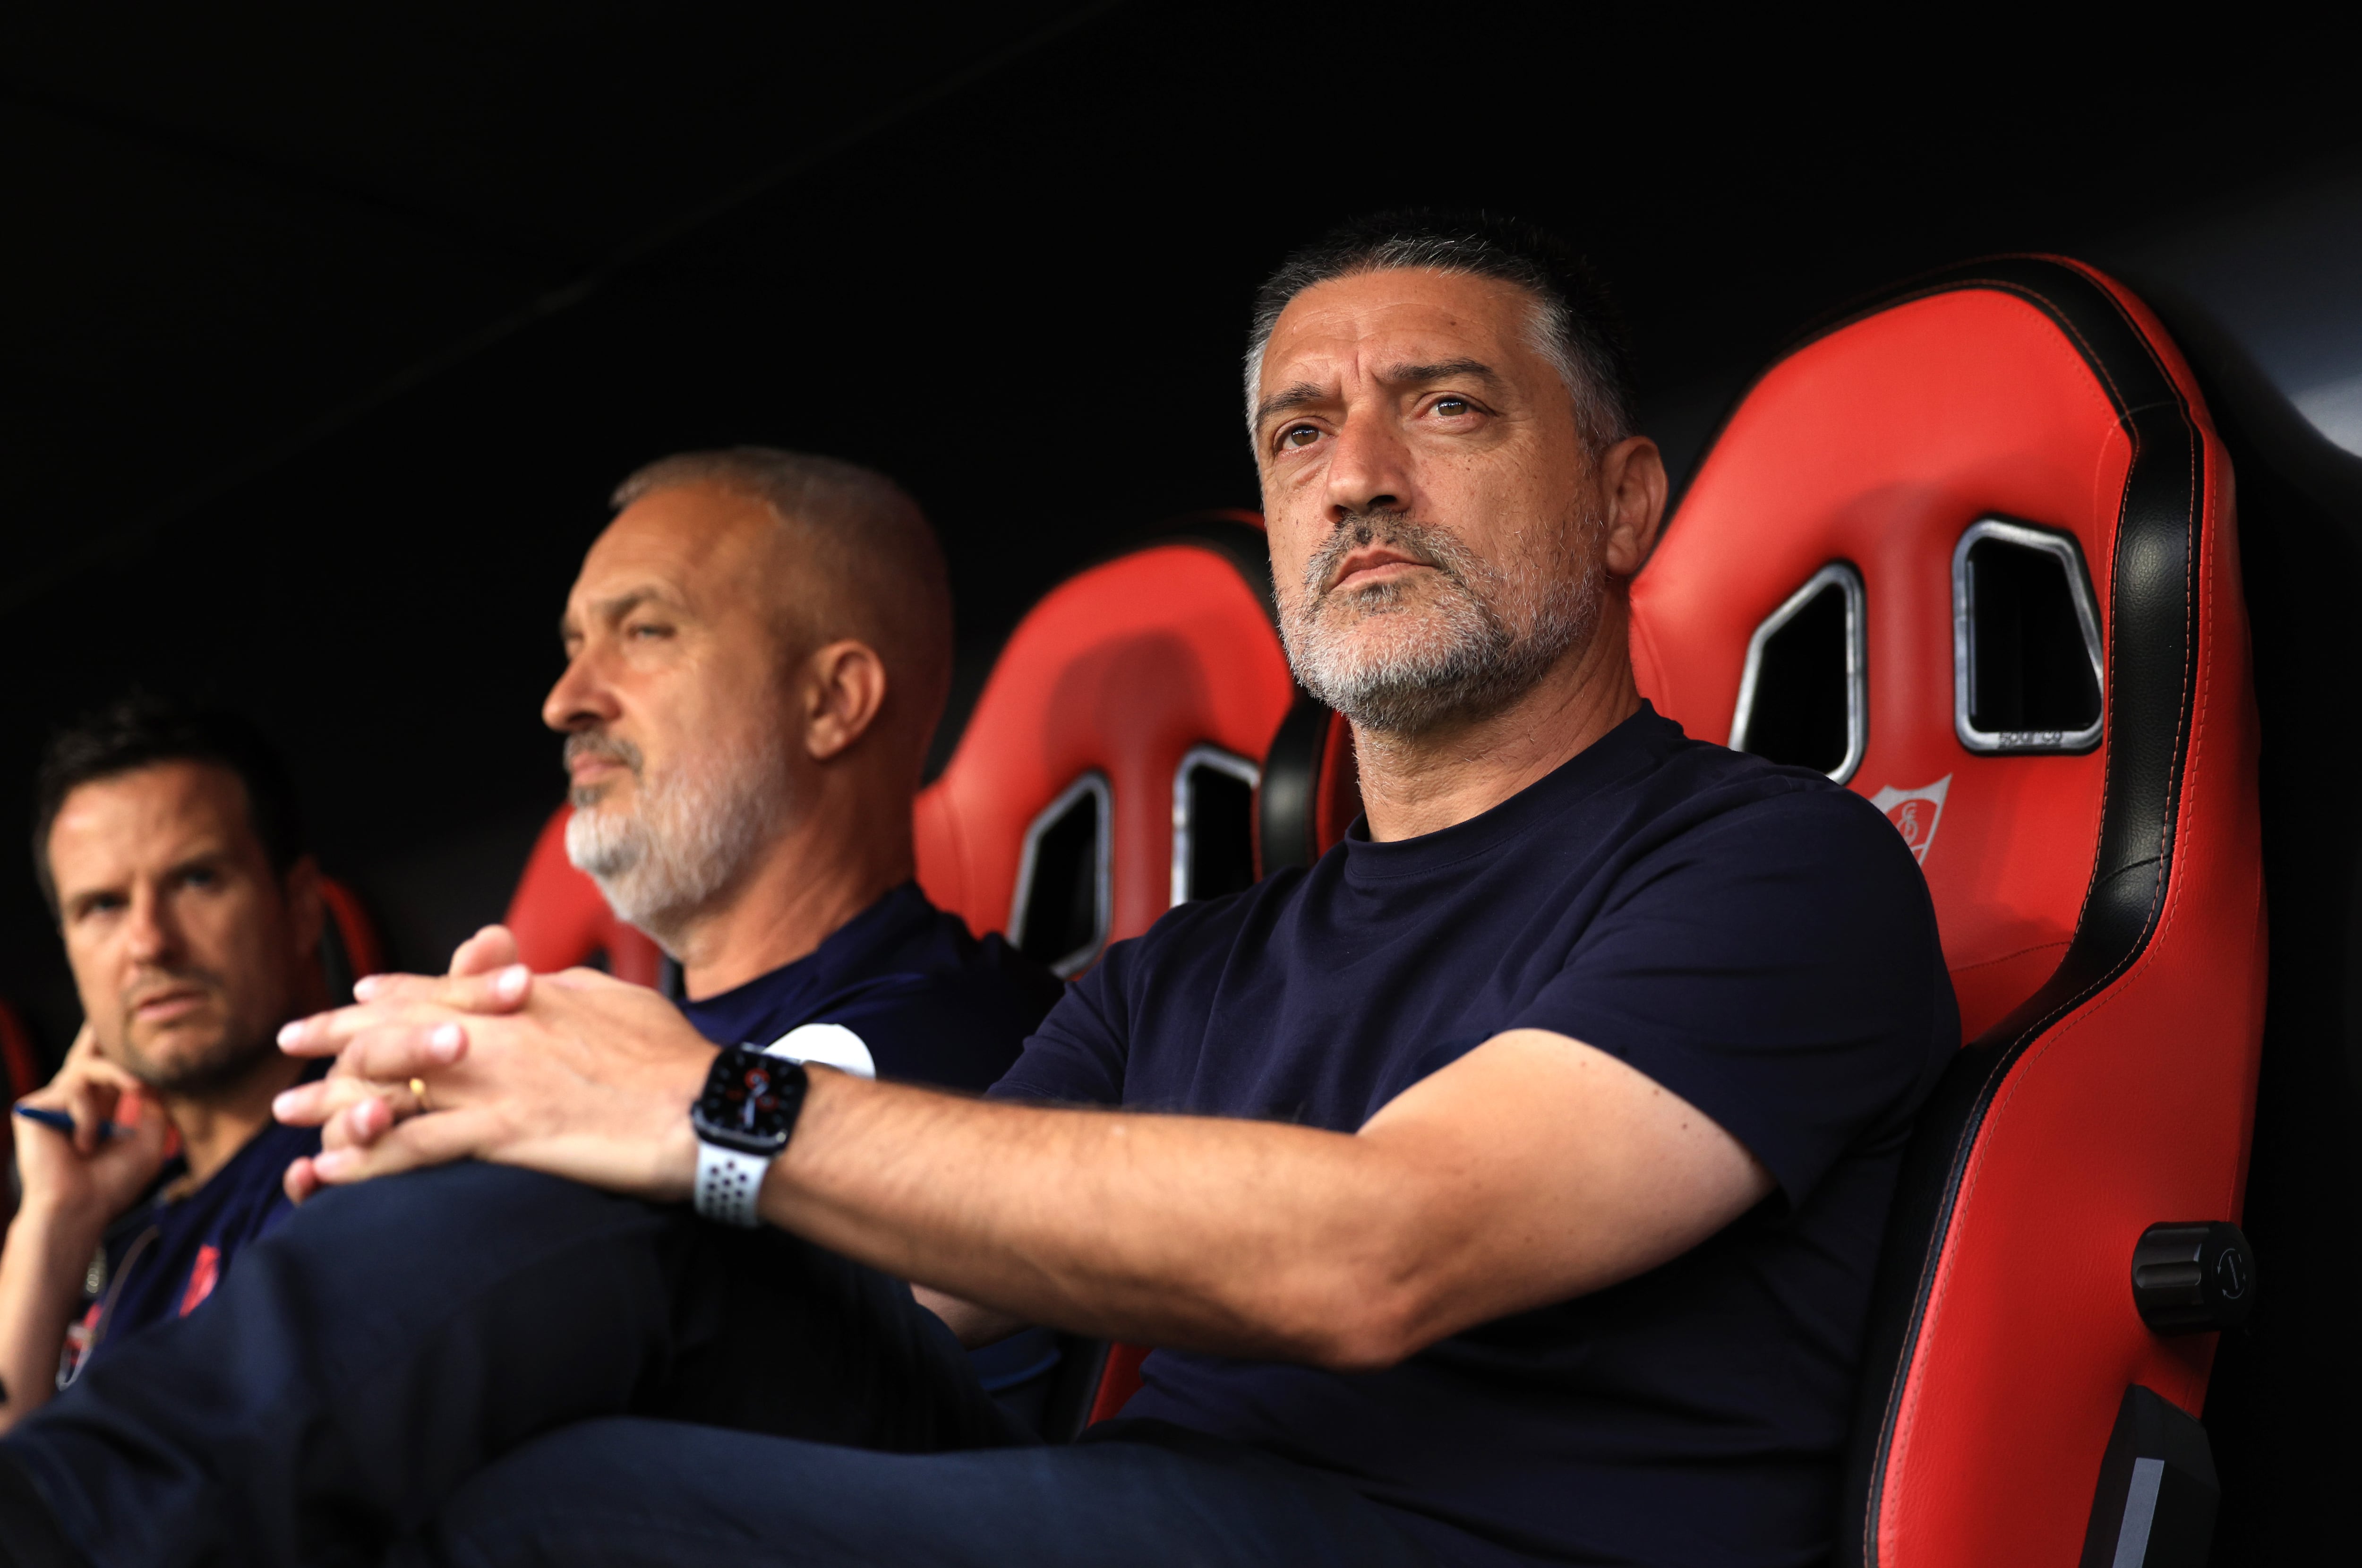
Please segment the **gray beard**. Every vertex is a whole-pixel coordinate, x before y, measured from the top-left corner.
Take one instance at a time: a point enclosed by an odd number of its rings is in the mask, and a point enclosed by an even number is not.
[[[568,858],[593,879],[617,916],[647,934],[676,957],[689,928],[750,865],[755,852],[788,815],[787,776],[776,733],[755,750],[718,751],[650,778],[637,747],[627,742],[578,733],[568,741],[568,756],[588,749],[626,764],[635,778],[635,810],[602,807],[597,790],[576,790],[567,833]]]
[[[1522,561],[1504,570],[1480,559],[1448,531],[1383,510],[1348,518],[1308,560],[1292,603],[1283,604],[1282,635],[1291,668],[1306,690],[1364,731],[1409,737],[1499,712],[1530,690],[1570,648],[1586,643],[1598,626],[1605,575],[1586,539],[1551,563]],[[1438,569],[1442,591],[1426,605],[1413,605],[1396,582],[1326,593],[1319,588],[1345,555],[1373,542],[1397,548]],[[1374,649],[1355,647],[1352,634],[1365,620],[1385,615],[1411,617],[1388,646]]]

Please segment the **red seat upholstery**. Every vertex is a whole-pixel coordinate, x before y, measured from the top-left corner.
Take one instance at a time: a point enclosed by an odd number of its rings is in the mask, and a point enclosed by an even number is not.
[[[2076,1562],[2119,1403],[2139,1384],[2194,1415],[2202,1401],[2215,1336],[2153,1334],[2134,1309],[2130,1256],[2145,1228],[2160,1221],[2235,1220],[2241,1207],[2258,1057],[2266,962],[2256,777],[2257,734],[2227,459],[2185,364],[2148,310],[2112,281],[2073,261],[2009,257],[1918,281],[1793,347],[1755,381],[1719,433],[1634,593],[1634,651],[1643,691],[1693,734],[1721,742],[1732,734],[1751,640],[1799,587],[1833,562],[1855,571],[1866,696],[1849,780],[1912,837],[1931,887],[1970,1043],[1921,1121],[1891,1230],[1872,1335],[1839,1560],[1889,1568]],[[2002,580],[1956,564],[1972,526],[1986,519],[2067,561],[2080,550],[2103,655],[2098,745],[2036,723],[2016,731],[1976,718],[1968,668],[1996,688],[2008,673],[1964,638],[2033,660],[2044,651],[2002,621]]]
[[[0,1089],[9,1103],[39,1087],[46,1079],[30,1035],[16,1010],[4,1000],[0,1000]]]
[[[0,1000],[0,1168],[13,1169],[14,1119],[4,1108],[39,1086],[46,1078],[29,1034],[17,1012],[4,1000]],[[13,1206],[13,1198],[0,1203],[0,1213]]]
[[[974,932],[1006,931],[1025,945],[1012,921],[1029,832],[1065,792],[1094,775],[1108,788],[1106,911],[1090,950],[1141,933],[1174,902],[1175,783],[1186,754],[1207,745],[1259,766],[1297,695],[1273,622],[1261,531],[1246,514],[1211,514],[1187,531],[1083,571],[1051,591],[1010,635],[945,770],[918,799],[915,822],[919,882],[937,906],[960,913]]]
[[[650,938],[615,917],[592,878],[574,867],[566,856],[565,835],[572,807],[562,804],[541,830],[503,920],[516,939],[523,961],[536,972],[551,972],[604,957],[608,970],[620,978],[649,987],[657,984],[662,952]]]
[[[358,896],[348,886],[324,876],[321,879],[321,891],[329,919],[330,933],[341,951],[340,955],[345,969],[344,983],[384,970],[384,951],[374,927]]]

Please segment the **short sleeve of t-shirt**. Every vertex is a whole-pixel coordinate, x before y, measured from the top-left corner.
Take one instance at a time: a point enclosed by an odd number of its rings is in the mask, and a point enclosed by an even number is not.
[[[1113,1106],[1122,1104],[1128,1040],[1127,979],[1152,937],[1114,944],[1098,965],[1070,987],[1027,1041],[1015,1065],[988,1089],[989,1098],[1078,1105]]]
[[[1849,1146],[1906,1104],[1924,1059],[1894,1050],[1894,1041],[1957,1029],[1927,1014],[1952,1006],[1948,988],[1926,983],[1932,963],[1941,972],[1930,923],[1895,918],[1926,900],[1917,867],[1897,834],[1866,802],[1848,792],[1816,790],[1775,794],[1698,824],[1636,860],[1556,977],[1531,999],[1516,1023],[1566,1034],[1624,1060],[1714,1120],[1766,1165],[1792,1205],[1799,1205]]]

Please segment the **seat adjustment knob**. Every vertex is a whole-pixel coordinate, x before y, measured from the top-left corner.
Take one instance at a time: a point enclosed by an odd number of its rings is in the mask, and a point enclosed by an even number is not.
[[[2223,1221],[2155,1224],[2144,1231],[2134,1252],[2131,1274],[2135,1306],[2145,1324],[2157,1334],[2167,1335],[2235,1329],[2247,1322],[2258,1290],[2253,1250],[2237,1226]]]

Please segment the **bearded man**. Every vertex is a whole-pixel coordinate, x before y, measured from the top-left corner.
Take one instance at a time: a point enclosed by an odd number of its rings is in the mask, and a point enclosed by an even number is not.
[[[34,855],[39,883],[56,917],[87,1021],[56,1077],[17,1107],[20,1204],[0,1256],[0,1430],[11,1426],[148,1327],[191,1312],[210,1295],[246,1247],[287,1217],[280,1174],[319,1143],[315,1132],[273,1122],[271,1099],[304,1076],[272,1043],[282,1022],[327,1000],[317,955],[324,912],[317,866],[306,852],[296,799],[278,758],[253,726],[232,715],[138,698],[124,701],[54,737],[37,775]]]
[[[0,1444],[19,1526],[62,1561],[295,1560],[297,1543],[393,1543],[392,1561],[455,1562],[1800,1563],[1826,1553],[1875,1249],[1911,1116],[1957,1041],[1956,1015],[1916,863],[1876,812],[1830,781],[1685,739],[1636,693],[1626,646],[1627,601],[1659,525],[1666,482],[1655,447],[1628,425],[1620,357],[1595,286],[1547,237],[1511,222],[1390,216],[1351,226],[1294,258],[1265,284],[1251,339],[1249,411],[1291,657],[1301,679],[1353,722],[1366,815],[1310,869],[1182,908],[1087,976],[985,1101],[741,1055],[716,1061],[657,999],[599,978],[407,979],[287,1039],[299,1053],[338,1052],[357,1081],[421,1074],[436,1109],[389,1125],[385,1098],[297,1089],[285,1114],[332,1120],[316,1174],[342,1189],[271,1243],[291,1367],[275,1403],[223,1389],[256,1435],[235,1465],[214,1462],[203,1426],[142,1398],[132,1359]],[[864,1281],[918,1280],[969,1334],[1020,1319],[1159,1346],[1123,1418],[1057,1448],[1013,1444],[980,1419],[959,1368]],[[531,1265],[428,1231],[417,1216],[481,1209],[535,1229]],[[791,1330],[684,1338],[756,1298],[752,1272],[766,1262],[799,1303]],[[227,1352],[195,1324],[137,1351],[158,1375]],[[761,1224],[731,1266],[678,1206]],[[869,1371],[860,1398],[827,1411],[795,1396],[856,1358]],[[689,1412],[670,1391],[687,1376],[745,1397]],[[717,1145],[754,1163],[741,1186],[703,1185]],[[140,1531],[109,1529],[102,1500],[146,1506]],[[430,1245],[469,1254],[404,1283]]]
[[[979,1092],[1000,1076],[1062,988],[996,935],[976,941],[957,917],[934,910],[913,882],[912,797],[951,683],[952,608],[941,548],[914,501],[884,475],[834,458],[745,447],[669,457],[634,472],[613,492],[616,516],[587,553],[559,627],[568,666],[543,704],[543,721],[562,734],[573,809],[566,837],[570,860],[594,878],[618,916],[649,934],[679,966],[689,1021],[716,1045],[748,1044],[864,1074]],[[470,956],[479,964],[508,956],[497,936]]]

